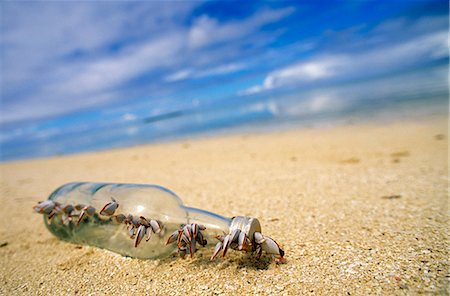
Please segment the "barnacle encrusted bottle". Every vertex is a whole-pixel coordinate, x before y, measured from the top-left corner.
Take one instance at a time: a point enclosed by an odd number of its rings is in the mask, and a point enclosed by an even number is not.
[[[284,253],[275,241],[270,238],[261,235],[261,228],[258,219],[239,216],[228,218],[199,209],[184,206],[180,198],[173,192],[163,187],[155,185],[99,183],[78,182],[63,185],[54,191],[47,200],[39,203],[34,209],[38,212],[44,214],[44,222],[51,233],[63,240],[79,244],[85,244],[107,249],[131,257],[152,259],[165,257],[172,253],[176,247],[183,258],[186,253],[194,254],[197,244],[204,246],[209,242],[213,242],[215,237],[218,241],[212,259],[222,250],[224,256],[228,248],[246,251],[256,251],[260,256],[262,251],[282,257]]]

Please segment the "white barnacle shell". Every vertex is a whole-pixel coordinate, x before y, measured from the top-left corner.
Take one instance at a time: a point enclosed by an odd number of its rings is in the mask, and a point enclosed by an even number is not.
[[[193,223],[192,225],[191,223],[191,228],[193,237],[196,238],[197,234],[198,234],[199,228],[198,224]]]
[[[157,220],[151,219],[150,221],[150,225],[153,230],[153,232],[157,234],[161,232],[161,226],[159,222]]]
[[[189,246],[190,250],[190,256],[192,259],[193,254],[196,250],[196,240],[194,239],[192,239]]]
[[[56,204],[51,200],[46,200],[38,203],[38,205],[34,206],[34,210],[39,213],[44,214],[50,214],[55,207]]]
[[[135,245],[133,246],[137,247],[146,233],[146,227],[144,225],[140,225],[137,231],[135,241]]]
[[[246,248],[246,245],[247,241],[246,243],[247,238],[245,232],[241,231],[238,238],[238,249],[241,250]]]
[[[111,199],[112,201],[108,203],[104,206],[100,212],[101,215],[110,216],[112,216],[118,207],[119,205],[114,198],[111,197]]]
[[[235,229],[231,232],[230,237],[230,243],[236,242],[237,243],[239,236],[241,232],[239,229]]]
[[[150,224],[146,218],[142,216],[140,216],[139,224],[140,222],[140,224],[146,226],[144,227],[149,227],[150,225]]]
[[[265,238],[264,242],[261,245],[262,250],[266,252],[268,254],[277,255],[281,257],[285,256],[284,255],[284,252],[274,240],[269,237],[265,236],[264,238]]]
[[[257,244],[261,244],[265,241],[265,237],[259,232],[255,232],[254,235],[254,239]]]
[[[149,241],[151,239],[153,232],[152,228],[151,227],[147,227],[146,230],[146,241]]]
[[[214,260],[219,253],[222,248],[222,244],[223,246],[222,242],[218,242],[215,247],[214,250],[213,254],[210,259],[210,260]]]
[[[223,252],[222,257],[225,257],[226,254],[230,243],[230,235],[226,235],[223,241]]]
[[[179,230],[177,230],[173,232],[169,237],[166,243],[166,245],[167,245],[176,241],[178,238],[180,234]]]
[[[131,224],[130,226],[129,224],[127,231],[128,229],[128,235],[131,237],[129,238],[134,238],[135,232],[135,226]]]
[[[184,234],[188,239],[189,237],[189,241],[192,237],[191,226],[192,225],[189,224],[185,225],[183,229]]]

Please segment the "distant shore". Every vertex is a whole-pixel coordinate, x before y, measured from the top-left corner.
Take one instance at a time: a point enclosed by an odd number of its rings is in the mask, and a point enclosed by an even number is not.
[[[176,117],[170,116],[158,116],[151,120],[144,118],[117,123],[111,126],[86,126],[76,132],[64,132],[64,127],[58,128],[52,132],[35,132],[12,141],[1,141],[0,163],[24,159],[46,158],[55,156],[72,155],[80,153],[98,152],[142,145],[166,143],[244,134],[256,134],[313,128],[317,129],[350,125],[363,125],[372,124],[383,125],[400,121],[426,121],[432,118],[447,118],[449,106],[447,95],[425,99],[405,100],[383,98],[378,101],[370,100],[366,102],[344,108],[339,108],[333,105],[326,107],[324,111],[307,111],[295,104],[301,104],[302,100],[295,100],[284,104],[283,110],[266,102],[254,110],[256,114],[244,114],[234,117],[236,110],[229,106],[225,109],[228,115],[224,118],[221,109],[215,109],[211,115],[206,111],[198,113],[194,112],[178,113]],[[207,115],[208,120],[204,119]]]
[[[39,159],[15,161],[0,164],[1,185],[0,262],[0,294],[128,294],[132,293],[158,295],[211,294],[326,294],[330,295],[449,293],[448,212],[448,119],[439,116],[410,120],[395,120],[381,124],[366,122],[335,127],[277,130],[224,135],[192,140],[184,139],[178,141]],[[32,207],[37,201],[44,200],[58,186],[71,181],[86,181],[159,184],[176,192],[188,206],[202,208],[225,216],[248,215],[260,218],[264,233],[283,244],[286,254],[287,264],[277,264],[264,257],[261,261],[234,251],[229,252],[225,258],[210,262],[211,248],[202,249],[191,259],[182,260],[175,256],[160,260],[142,260],[127,258],[98,248],[75,245],[57,240],[46,229],[40,215],[32,213]]]

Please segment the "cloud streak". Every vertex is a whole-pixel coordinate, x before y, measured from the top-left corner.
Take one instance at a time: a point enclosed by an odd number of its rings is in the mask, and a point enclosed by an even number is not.
[[[217,66],[217,67],[202,69],[201,70],[187,69],[180,70],[165,77],[165,81],[172,82],[183,80],[207,77],[224,75],[236,72],[245,68],[246,68],[246,65],[242,63],[228,63],[230,64],[225,64]]]
[[[193,25],[188,32],[188,43],[190,48],[194,49],[207,46],[214,44],[228,42],[246,37],[251,33],[259,29],[261,26],[275,22],[293,13],[296,8],[290,7],[274,10],[263,10],[242,21],[234,21],[220,25],[219,21],[206,15],[201,16],[195,20]]]
[[[240,95],[250,95],[286,86],[297,85],[303,85],[307,83],[322,81],[326,80],[331,82],[336,81],[342,81],[377,75],[424,65],[441,59],[448,58],[448,34],[446,30],[441,30],[430,34],[421,36],[396,44],[390,44],[352,54],[342,54],[340,53],[324,55],[320,55],[305,61],[301,61],[271,72],[266,76],[261,84],[253,86],[239,92]]]
[[[4,123],[49,117],[103,105],[128,99],[130,84],[135,79],[151,74],[155,78],[142,83],[132,91],[145,95],[145,89],[155,88],[156,83],[161,83],[159,89],[164,90],[164,82],[172,82],[186,79],[196,79],[233,73],[244,68],[244,64],[240,62],[215,61],[215,65],[205,65],[204,63],[215,59],[215,55],[220,54],[217,50],[207,48],[223,43],[236,42],[245,42],[244,37],[254,34],[261,26],[275,22],[292,13],[294,8],[262,9],[239,21],[220,21],[204,14],[194,19],[191,26],[185,27],[181,19],[193,10],[192,5],[183,5],[179,8],[169,9],[160,15],[160,4],[140,5],[141,9],[119,3],[108,6],[93,3],[77,5],[40,3],[29,8],[19,4],[6,5],[7,11],[16,11],[20,16],[18,20],[7,16],[3,30],[4,38],[1,49],[5,52],[5,73],[3,81],[4,88],[0,122]],[[136,37],[136,33],[128,30],[130,19],[140,19],[142,12],[148,12],[144,19],[150,24],[149,35],[140,34]],[[69,7],[71,10],[64,22],[59,21]],[[240,51],[228,51],[228,54],[238,55]],[[62,23],[64,26],[55,26],[54,23]],[[131,15],[124,14],[121,10],[128,11]],[[179,70],[182,65],[188,66],[183,70]],[[171,74],[167,73],[173,69],[177,69]]]

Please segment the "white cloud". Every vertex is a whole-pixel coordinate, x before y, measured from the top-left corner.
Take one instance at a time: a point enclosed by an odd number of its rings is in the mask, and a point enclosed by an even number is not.
[[[165,77],[165,80],[169,82],[172,82],[182,80],[189,78],[192,72],[193,71],[188,69],[184,69],[176,72]]]
[[[398,70],[410,66],[415,66],[439,59],[444,58],[448,56],[448,34],[446,30],[442,30],[431,34],[420,36],[402,43],[375,48],[353,54],[339,54],[323,56],[317,56],[308,60],[299,62],[289,66],[270,72],[265,78],[262,84],[253,86],[239,92],[240,95],[248,95],[285,86],[296,85],[302,85],[316,81],[329,80],[327,81],[343,80],[363,77]]]
[[[241,63],[230,63],[226,64],[220,65],[216,67],[203,69],[199,70],[187,69],[180,70],[176,72],[165,77],[165,81],[171,82],[195,78],[200,78],[212,76],[223,75],[235,72],[244,69],[245,65]]]
[[[291,81],[307,81],[321,79],[336,75],[336,70],[347,62],[345,57],[338,56],[331,58],[326,57],[319,60],[304,63],[302,62],[270,73],[263,82],[263,87],[266,89],[270,89],[283,84],[288,83]]]
[[[206,69],[199,71],[195,74],[195,78],[207,77],[208,76],[222,75],[227,74],[241,70],[245,67],[245,65],[241,63],[228,63],[230,64],[226,64],[215,67],[210,69]]]
[[[448,95],[448,89],[447,66],[440,66],[420,71],[414,71],[399,75],[390,76],[349,84],[338,84],[334,86],[317,88],[301,92],[296,92],[283,96],[278,96],[274,103],[276,104],[278,112],[273,114],[282,117],[300,117],[318,114],[329,114],[346,110],[360,106],[371,106],[371,108],[377,109],[379,105],[385,104],[393,100],[400,101],[407,101],[411,102],[418,99],[432,99],[441,98]]]
[[[140,128],[136,126],[131,126],[133,127],[128,127],[125,132],[126,132],[127,135],[132,136],[136,135],[139,132]]]
[[[107,57],[94,62],[87,63],[77,70],[78,73],[70,73],[73,75],[63,83],[59,83],[49,89],[54,92],[61,92],[69,95],[96,92],[103,92],[111,88],[119,87],[121,84],[145,71],[150,71],[160,67],[165,66],[176,61],[176,56],[183,45],[183,40],[181,35],[175,34],[169,34],[162,38],[148,41],[130,48],[116,55]]]
[[[241,95],[249,95],[272,89],[293,83],[305,82],[322,79],[336,75],[336,71],[347,62],[347,58],[343,56],[337,56],[333,57],[325,57],[305,62],[300,62],[269,73],[266,77],[261,85],[256,85],[238,93]]]
[[[327,113],[328,112],[336,112],[342,110],[351,104],[351,100],[342,96],[342,92],[334,89],[314,91],[301,94],[302,95],[297,94],[290,97],[279,99],[276,103],[276,108],[277,112],[273,115],[284,117],[300,117],[310,115]]]
[[[215,43],[226,42],[242,38],[249,35],[263,25],[275,22],[291,14],[295,9],[291,7],[279,9],[259,11],[250,18],[240,21],[231,22],[224,24],[220,24],[217,20],[212,18],[207,15],[203,15],[196,19],[188,34],[188,43],[190,48],[194,49],[210,45]]]
[[[121,117],[122,121],[134,121],[138,118],[137,117],[135,114],[131,113],[127,113],[125,114]]]
[[[334,101],[332,97],[328,95],[319,95],[312,98],[309,103],[309,111],[313,113],[322,112],[323,112],[332,108],[334,109],[335,107]]]

